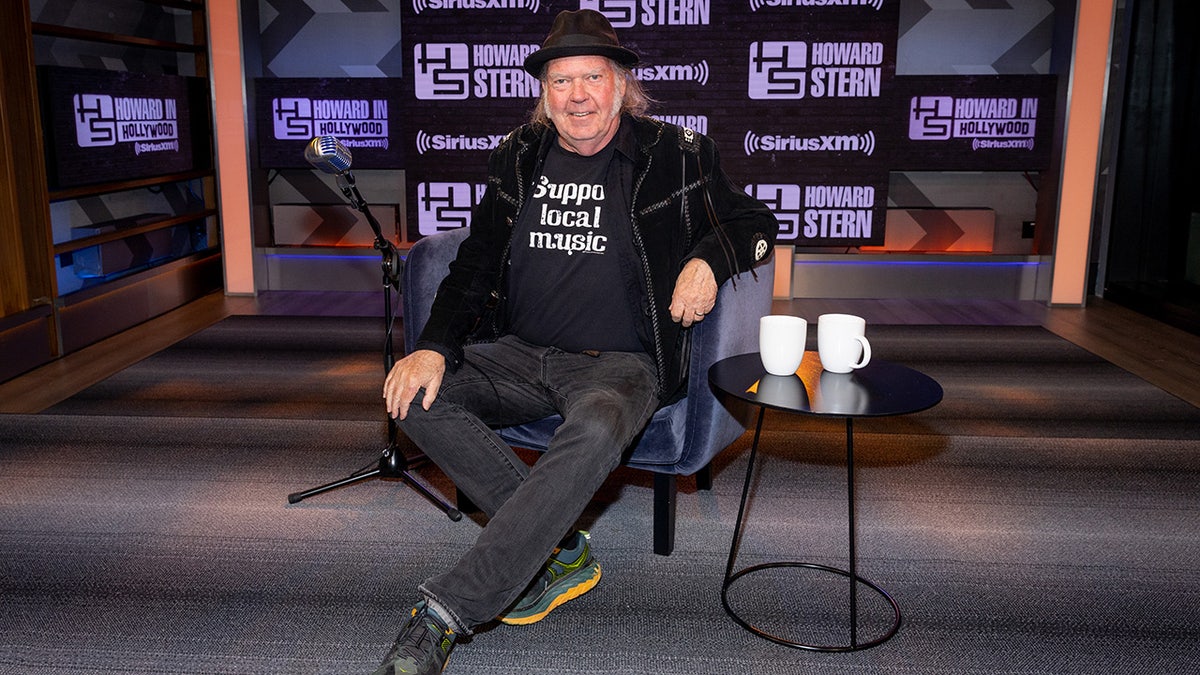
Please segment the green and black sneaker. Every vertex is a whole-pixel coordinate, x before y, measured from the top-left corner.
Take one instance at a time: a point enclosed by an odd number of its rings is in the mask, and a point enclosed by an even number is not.
[[[572,535],[569,545],[555,549],[541,573],[511,607],[499,617],[501,622],[512,625],[525,625],[538,622],[563,603],[583,595],[597,584],[601,576],[600,566],[592,556],[588,540],[590,534],[580,531]]]
[[[455,642],[456,636],[439,615],[428,607],[425,601],[421,601],[413,609],[409,619],[399,634],[393,646],[373,675],[435,675],[443,671]]]

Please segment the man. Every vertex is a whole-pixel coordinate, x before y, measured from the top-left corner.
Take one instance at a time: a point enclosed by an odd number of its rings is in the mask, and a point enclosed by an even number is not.
[[[657,408],[681,395],[687,368],[689,328],[713,308],[719,284],[763,259],[772,248],[778,222],[765,206],[734,187],[720,169],[716,149],[708,138],[643,116],[649,101],[630,71],[639,56],[620,45],[609,21],[595,10],[561,11],[542,47],[527,58],[523,67],[541,81],[541,96],[531,122],[510,133],[489,158],[487,189],[475,212],[470,231],[439,290],[416,348],[394,366],[383,385],[387,408],[405,432],[489,518],[475,545],[450,569],[420,586],[420,599],[377,673],[440,673],[457,638],[494,619],[515,625],[537,622],[557,606],[590,590],[601,576],[586,534],[572,531],[576,520]],[[556,413],[564,417],[544,455],[530,468],[489,428],[529,422]]]

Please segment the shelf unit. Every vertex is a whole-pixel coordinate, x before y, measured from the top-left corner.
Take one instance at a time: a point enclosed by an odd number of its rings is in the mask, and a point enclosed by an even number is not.
[[[0,134],[23,142],[0,153],[0,264],[11,273],[0,273],[0,348],[8,354],[0,368],[0,382],[127,329],[222,288],[220,225],[216,196],[211,114],[207,109],[197,111],[199,122],[191,127],[193,170],[51,190],[48,180],[37,72],[39,66],[79,66],[208,79],[207,4],[200,0],[70,0],[57,4],[54,23],[32,20],[29,0],[20,0],[0,8],[0,51],[5,99],[0,105]],[[77,259],[95,260],[107,255],[100,273],[76,269]],[[156,242],[183,242],[160,252]],[[201,108],[211,108],[206,95]]]

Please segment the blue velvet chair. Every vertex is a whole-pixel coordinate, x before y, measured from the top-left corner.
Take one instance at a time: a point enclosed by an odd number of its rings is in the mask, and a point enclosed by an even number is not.
[[[770,312],[774,264],[773,257],[755,270],[758,280],[748,273],[740,275],[735,289],[731,279],[720,288],[714,309],[692,329],[692,352],[686,397],[657,411],[624,464],[652,472],[654,480],[654,552],[668,556],[674,548],[677,477],[696,474],[698,489],[711,489],[711,459],[745,432],[745,424],[716,398],[709,385],[707,371],[713,363],[725,357],[757,351],[758,318]],[[402,275],[402,316],[406,351],[411,350],[428,318],[433,297],[467,231],[463,228],[421,238],[409,251]],[[500,436],[512,445],[544,452],[561,418],[556,415],[532,423],[497,430]]]

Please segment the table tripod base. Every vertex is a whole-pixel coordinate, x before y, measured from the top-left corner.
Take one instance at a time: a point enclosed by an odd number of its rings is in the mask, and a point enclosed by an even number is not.
[[[850,652],[862,650],[877,646],[893,637],[900,627],[902,618],[898,604],[887,592],[875,584],[861,577],[853,577],[849,571],[819,564],[798,562],[773,562],[748,567],[733,574],[726,579],[722,588],[722,603],[727,614],[736,622],[747,630],[763,638],[785,646],[816,652]],[[827,572],[854,579],[858,583],[878,593],[891,607],[893,614],[893,620],[889,628],[880,636],[867,641],[859,641],[857,634],[857,614],[851,617],[850,634],[850,645],[815,645],[793,641],[767,632],[753,625],[739,616],[732,608],[728,599],[728,591],[735,581],[754,572],[783,567],[804,568]]]

